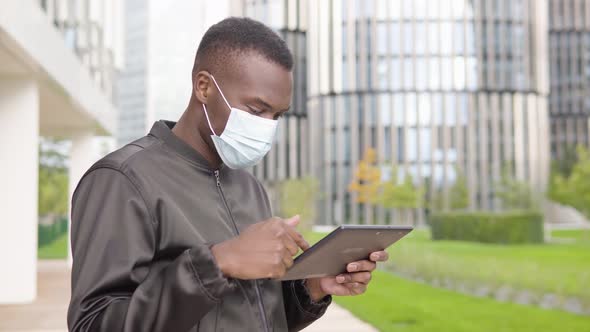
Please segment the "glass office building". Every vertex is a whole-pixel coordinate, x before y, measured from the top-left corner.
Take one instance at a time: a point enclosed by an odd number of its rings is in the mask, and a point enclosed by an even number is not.
[[[549,38],[550,78],[551,91],[549,99],[549,106],[551,122],[551,152],[553,158],[565,158],[566,149],[581,144],[588,147],[590,142],[589,129],[590,99],[590,0],[549,0]]]
[[[125,18],[125,69],[118,75],[116,102],[120,111],[119,116],[118,144],[123,145],[144,135],[149,131],[154,122],[163,119],[177,121],[187,107],[192,91],[191,74],[195,56],[201,37],[210,26],[227,16],[229,9],[228,1],[207,2],[190,0],[164,1],[124,0]]]
[[[304,0],[232,0],[231,5],[231,13],[236,16],[245,16],[265,23],[283,37],[292,53],[294,58],[294,66],[293,70],[294,84],[291,109],[279,122],[275,144],[269,153],[260,164],[254,167],[253,173],[266,184],[267,188],[271,193],[271,199],[275,199],[277,195],[273,195],[274,185],[283,180],[302,177],[310,172],[309,156],[309,137],[307,117],[307,43],[306,39],[307,21],[307,8],[308,2]]]
[[[426,185],[428,195],[442,194],[444,198],[460,172],[467,178],[471,209],[497,210],[502,208],[493,191],[503,167],[509,165],[514,176],[529,183],[536,190],[544,190],[548,173],[549,153],[549,120],[547,108],[548,81],[547,40],[547,5],[545,1],[519,0],[333,0],[309,2],[308,43],[308,116],[310,135],[309,149],[312,173],[319,178],[324,195],[319,222],[335,224],[365,220],[378,223],[403,222],[398,211],[372,210],[355,202],[355,195],[346,192],[354,170],[367,147],[376,148],[385,178],[395,164],[401,177],[411,174],[417,184]],[[419,210],[411,222],[420,223],[424,219]]]

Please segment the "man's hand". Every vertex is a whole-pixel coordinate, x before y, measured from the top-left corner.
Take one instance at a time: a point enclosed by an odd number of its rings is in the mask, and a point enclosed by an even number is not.
[[[320,301],[325,295],[348,296],[360,295],[365,292],[368,284],[371,279],[371,273],[376,267],[376,262],[383,262],[388,260],[389,256],[386,251],[379,251],[371,253],[369,260],[363,260],[347,264],[347,272],[334,277],[327,277],[307,279],[305,283],[309,291],[313,301]]]
[[[237,237],[214,245],[211,249],[212,253],[216,260],[218,265],[224,276],[240,279],[281,278],[293,264],[293,257],[298,253],[299,249],[307,250],[310,246],[300,233],[295,230],[295,226],[299,223],[299,215],[288,219],[274,218],[252,225]]]

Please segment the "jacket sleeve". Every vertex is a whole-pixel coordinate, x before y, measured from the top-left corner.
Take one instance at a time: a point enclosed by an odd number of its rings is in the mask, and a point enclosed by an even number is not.
[[[314,302],[311,298],[303,280],[293,280],[289,281],[282,281],[283,295],[285,309],[288,327],[288,331],[299,331],[308,326],[323,315],[328,307],[331,303],[332,299],[331,295],[326,296],[318,302]]]
[[[234,287],[233,282],[223,277],[206,243],[197,244],[192,248],[183,251],[176,257],[155,257],[157,238],[156,234],[157,224],[141,193],[128,177],[117,169],[98,168],[88,172],[79,183],[72,200],[72,216],[71,239],[73,260],[72,273],[72,295],[68,312],[69,331],[77,332],[88,331],[187,331],[199,323],[201,318],[215,306],[226,293]]]

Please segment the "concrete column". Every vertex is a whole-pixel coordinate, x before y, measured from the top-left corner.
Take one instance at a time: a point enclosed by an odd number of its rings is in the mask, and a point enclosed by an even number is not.
[[[94,141],[94,137],[91,131],[79,132],[71,138],[72,145],[70,150],[69,171],[69,201],[70,207],[68,215],[68,237],[70,233],[69,229],[71,225],[71,202],[72,196],[77,185],[83,175],[97,159],[97,153]],[[72,264],[72,258],[70,240],[68,242],[68,262]]]
[[[37,85],[34,80],[27,78],[0,78],[0,184],[0,212],[2,217],[0,221],[0,261],[2,265],[0,279],[0,304],[32,302],[36,297],[38,198],[38,146],[39,124],[39,101]]]

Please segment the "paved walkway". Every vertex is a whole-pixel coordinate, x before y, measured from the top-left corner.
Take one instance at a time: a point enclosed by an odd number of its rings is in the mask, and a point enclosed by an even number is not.
[[[0,305],[0,331],[29,332],[67,332],[66,317],[67,307],[70,296],[70,287],[69,268],[66,261],[53,260],[55,261],[39,261],[38,266],[38,280],[37,299],[34,303],[26,305]]]
[[[38,297],[34,303],[25,305],[0,305],[0,331],[5,332],[68,332],[65,320],[70,293],[69,267],[65,261],[40,261],[38,265]],[[303,331],[306,332],[329,332],[333,331],[346,332],[372,332],[376,330],[352,316],[349,312],[335,305],[331,305],[324,317]]]

